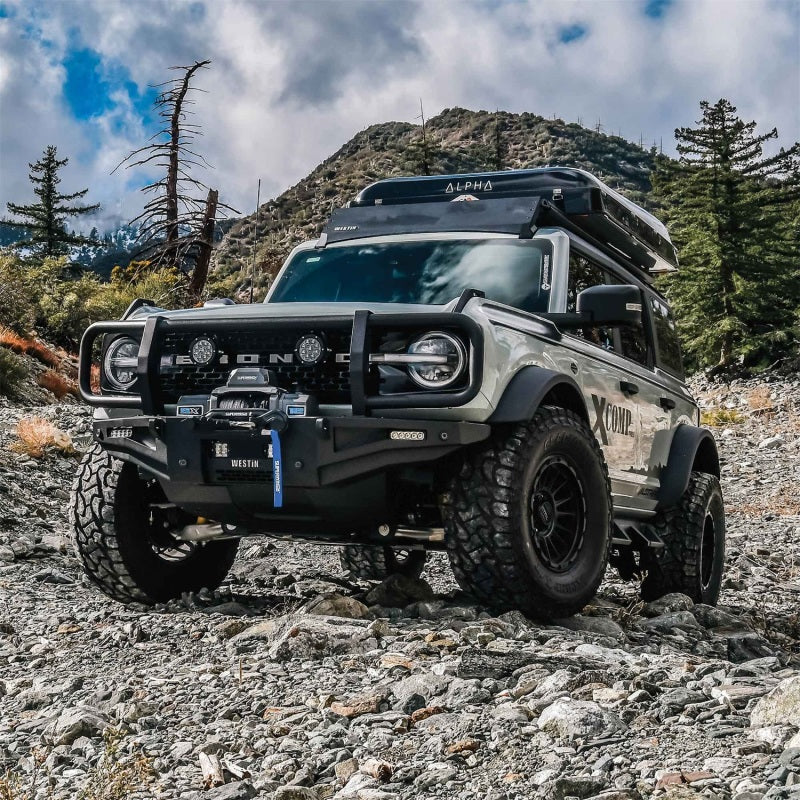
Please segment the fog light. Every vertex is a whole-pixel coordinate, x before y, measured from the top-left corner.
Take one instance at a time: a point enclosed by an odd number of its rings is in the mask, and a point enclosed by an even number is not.
[[[193,362],[198,365],[206,365],[212,362],[216,354],[216,344],[209,338],[205,337],[201,337],[194,340],[190,347],[190,355]]]
[[[326,353],[325,343],[321,337],[315,334],[306,334],[299,339],[295,348],[295,353],[299,361],[304,365],[311,366],[318,364],[323,361]]]
[[[426,437],[425,431],[409,430],[395,430],[390,432],[390,439],[397,441],[423,441]]]
[[[133,435],[133,427],[121,427],[119,428],[114,428],[110,429],[109,434],[109,438],[131,438]]]

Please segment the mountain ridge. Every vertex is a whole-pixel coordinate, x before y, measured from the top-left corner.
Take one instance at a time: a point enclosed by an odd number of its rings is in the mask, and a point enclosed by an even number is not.
[[[650,187],[649,175],[656,154],[617,136],[612,136],[577,125],[528,113],[474,111],[452,107],[425,122],[425,146],[422,142],[422,126],[403,122],[376,123],[360,131],[301,180],[276,197],[260,205],[257,225],[255,212],[234,222],[214,252],[212,264],[212,282],[228,281],[239,295],[248,289],[255,245],[256,293],[262,295],[290,250],[299,242],[317,237],[332,209],[351,200],[361,189],[380,178],[419,174],[423,156],[427,154],[431,174],[454,174],[492,170],[497,148],[497,125],[505,170],[554,165],[584,168],[639,204],[646,204]]]

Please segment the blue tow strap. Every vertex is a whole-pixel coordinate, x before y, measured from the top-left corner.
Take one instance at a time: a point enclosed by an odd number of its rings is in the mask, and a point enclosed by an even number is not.
[[[281,508],[283,504],[282,454],[279,432],[273,428],[270,432],[272,445],[273,465],[273,502],[275,508]]]

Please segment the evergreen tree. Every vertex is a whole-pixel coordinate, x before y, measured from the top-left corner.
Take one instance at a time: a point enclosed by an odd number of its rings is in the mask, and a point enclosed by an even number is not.
[[[66,221],[69,217],[91,213],[100,208],[99,204],[87,205],[70,205],[87,194],[88,188],[69,194],[59,193],[58,186],[61,181],[58,171],[68,163],[69,158],[57,159],[57,146],[50,145],[45,150],[41,159],[29,166],[31,171],[29,175],[39,202],[27,205],[7,203],[9,212],[24,218],[21,222],[6,220],[4,223],[29,235],[17,243],[18,247],[30,248],[40,256],[54,256],[66,254],[72,245],[96,244],[95,240],[84,237],[67,230]]]
[[[730,102],[722,98],[717,103],[701,102],[702,118],[695,128],[676,129],[678,162],[659,156],[652,178],[654,197],[662,206],[681,257],[681,270],[663,282],[682,322],[682,334],[688,357],[697,366],[767,363],[785,355],[797,340],[797,310],[800,305],[797,202],[800,197],[800,142],[771,156],[764,156],[763,144],[778,137],[776,129],[757,135],[755,122],[743,122]]]

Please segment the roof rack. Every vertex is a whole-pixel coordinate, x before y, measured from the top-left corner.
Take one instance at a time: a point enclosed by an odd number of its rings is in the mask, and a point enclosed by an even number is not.
[[[567,228],[648,275],[677,270],[677,252],[664,225],[649,213],[582,169],[547,167],[534,169],[499,172],[386,179],[366,187],[347,207],[334,212],[320,243],[390,234],[457,231],[512,233],[528,239],[536,227],[549,223]]]

